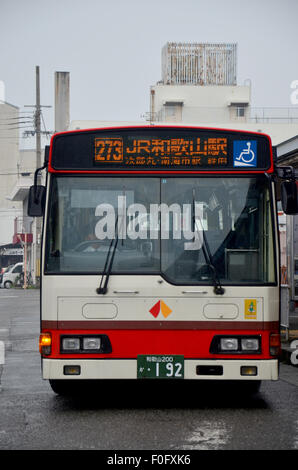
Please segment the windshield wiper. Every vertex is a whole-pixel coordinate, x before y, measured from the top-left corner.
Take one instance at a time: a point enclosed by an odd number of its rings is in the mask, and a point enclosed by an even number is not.
[[[206,263],[212,270],[213,274],[212,278],[214,287],[214,293],[217,295],[222,295],[225,293],[225,289],[221,285],[219,276],[218,276],[216,268],[214,264],[213,259],[208,241],[204,230],[202,221],[200,215],[199,217],[201,226],[201,230],[203,235],[202,244],[202,248]],[[195,210],[195,194],[193,189],[193,217],[194,227],[195,231],[199,234],[199,229],[197,225]]]
[[[99,287],[96,290],[97,294],[105,295],[107,292],[108,283],[112,268],[117,247],[118,243],[119,237],[118,225],[119,213],[118,214],[115,223],[114,231],[115,235],[115,238],[112,238],[107,255]],[[125,215],[123,211],[122,216],[122,222],[120,230],[121,231],[123,227]],[[125,186],[123,186],[123,197],[126,198]],[[124,238],[122,235],[122,245]],[[104,286],[102,284],[105,277]],[[123,206],[121,210],[124,210]]]
[[[96,289],[96,293],[99,294],[105,295],[107,293],[107,289],[110,276],[117,247],[119,236],[117,229],[118,225],[118,215],[115,224],[115,238],[112,238],[106,258],[104,268],[101,279],[99,287]],[[103,284],[104,278],[105,279],[104,286]]]

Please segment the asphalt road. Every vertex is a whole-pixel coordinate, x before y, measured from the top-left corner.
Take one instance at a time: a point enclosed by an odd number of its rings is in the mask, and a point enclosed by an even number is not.
[[[251,398],[246,397],[239,393],[228,392],[222,384],[213,383],[209,386],[200,382],[191,387],[187,383],[167,384],[157,387],[155,383],[143,383],[102,385],[91,397],[83,395],[73,398],[60,397],[53,393],[47,382],[41,379],[40,360],[38,349],[39,321],[39,291],[8,290],[0,289],[0,339],[6,343],[6,354],[1,383],[0,402],[0,450],[76,450],[82,449],[119,450],[166,450],[172,452],[181,451],[185,453],[192,450],[281,450],[298,449],[298,367],[281,363],[280,380],[276,382],[264,382],[259,394]]]

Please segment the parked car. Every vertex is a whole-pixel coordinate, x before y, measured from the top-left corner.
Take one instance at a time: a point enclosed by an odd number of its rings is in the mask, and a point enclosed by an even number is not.
[[[0,279],[0,288],[1,286],[4,272],[8,271],[15,265],[13,264],[11,265],[10,265],[6,267],[1,268]]]
[[[15,263],[13,264],[12,264],[6,267],[1,268],[1,274],[2,274],[7,271],[9,270],[13,267]]]
[[[3,288],[11,288],[19,275],[22,273],[23,269],[23,263],[16,263],[16,264],[9,267],[2,275],[2,277],[0,287]]]

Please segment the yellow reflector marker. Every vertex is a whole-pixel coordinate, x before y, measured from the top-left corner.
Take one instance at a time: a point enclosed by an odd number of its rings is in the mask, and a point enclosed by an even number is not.
[[[52,338],[50,333],[42,333],[41,335],[40,333],[39,344],[39,350],[41,354],[45,354],[48,355],[52,352],[51,351]]]
[[[241,369],[241,375],[244,376],[257,376],[258,372],[257,371],[257,367],[255,366],[242,366]]]
[[[64,375],[80,375],[81,371],[81,370],[80,366],[76,365],[65,365],[63,371]]]

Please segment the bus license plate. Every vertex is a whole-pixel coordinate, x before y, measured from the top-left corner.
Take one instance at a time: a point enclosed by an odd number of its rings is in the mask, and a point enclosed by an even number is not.
[[[155,378],[184,379],[184,356],[180,355],[139,355],[137,361],[137,378]]]

